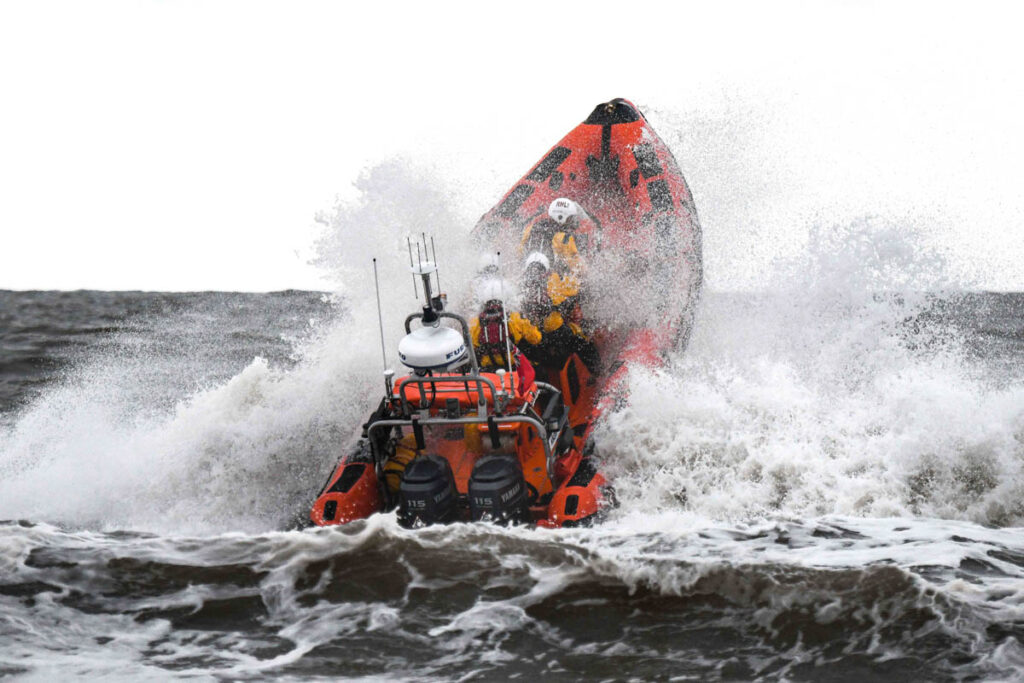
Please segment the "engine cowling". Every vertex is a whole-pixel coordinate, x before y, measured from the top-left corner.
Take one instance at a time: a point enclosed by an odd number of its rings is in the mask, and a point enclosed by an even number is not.
[[[458,497],[451,467],[447,460],[437,455],[419,455],[406,468],[400,484],[398,518],[400,524],[408,529],[417,526],[452,522],[456,516]]]
[[[496,454],[483,457],[474,466],[468,485],[468,495],[470,507],[470,516],[473,521],[489,521],[500,524],[519,524],[528,522],[530,518],[528,493],[521,468],[515,456],[504,454]]]

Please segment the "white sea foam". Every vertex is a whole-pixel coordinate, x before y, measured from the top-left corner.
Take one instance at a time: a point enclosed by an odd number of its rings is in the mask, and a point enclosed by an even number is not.
[[[828,657],[828,638],[840,638],[849,651],[884,659],[912,649],[915,657],[940,657],[921,640],[936,634],[973,653],[965,673],[1012,671],[1021,652],[1012,638],[987,643],[989,624],[1012,624],[1024,617],[1024,552],[1019,529],[988,529],[969,522],[894,518],[830,517],[811,520],[723,524],[667,512],[626,515],[598,528],[552,531],[469,524],[405,531],[390,514],[346,527],[259,535],[183,536],[123,536],[11,525],[0,528],[0,549],[22,548],[6,575],[5,585],[36,590],[34,601],[2,594],[0,667],[26,665],[25,657],[57,645],[59,652],[29,667],[34,674],[64,671],[84,676],[153,676],[165,666],[191,676],[244,676],[316,671],[341,648],[365,669],[367,652],[350,643],[384,642],[391,647],[370,651],[375,665],[395,674],[444,675],[444,671],[510,665],[525,636],[544,664],[575,653],[597,668],[641,650],[652,657],[699,655],[686,641],[662,635],[648,639],[630,627],[719,633],[745,642],[740,659],[756,669]],[[241,631],[215,601],[226,601],[249,615]],[[585,619],[608,611],[631,614],[624,622]],[[430,651],[433,657],[410,661],[402,653]],[[104,612],[81,611],[82,599]],[[190,621],[202,608],[206,615],[197,623]],[[800,634],[821,642],[794,640]]]
[[[599,438],[608,468],[627,509],[685,509],[711,518],[740,520],[777,515],[925,515],[997,524],[1024,524],[1024,380],[992,382],[973,367],[955,334],[920,321],[932,298],[919,292],[945,286],[941,259],[916,242],[913,232],[868,219],[848,226],[820,227],[805,256],[780,264],[771,290],[753,295],[707,297],[700,311],[690,347],[663,370],[632,369],[630,406],[610,418]]]

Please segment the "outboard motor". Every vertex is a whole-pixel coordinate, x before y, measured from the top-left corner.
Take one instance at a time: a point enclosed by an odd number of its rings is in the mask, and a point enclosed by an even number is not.
[[[498,454],[481,457],[474,466],[468,486],[468,495],[472,521],[490,521],[500,524],[517,524],[529,522],[529,513],[527,489],[520,465],[514,456],[505,454]]]
[[[415,526],[449,522],[454,520],[458,498],[451,466],[447,460],[437,455],[421,455],[413,460],[405,469],[399,491],[398,521],[403,527],[410,528]]]

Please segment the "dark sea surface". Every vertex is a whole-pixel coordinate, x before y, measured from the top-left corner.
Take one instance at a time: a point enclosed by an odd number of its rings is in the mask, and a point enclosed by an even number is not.
[[[386,514],[340,528],[299,529],[315,493],[373,405],[381,382],[376,322],[320,293],[0,292],[0,674],[40,679],[256,679],[577,680],[1019,680],[1024,674],[1024,294],[850,292],[824,287],[759,294],[706,293],[689,348],[661,370],[633,369],[630,404],[601,427],[599,449],[622,504],[599,528],[552,531],[465,524],[409,531]]]

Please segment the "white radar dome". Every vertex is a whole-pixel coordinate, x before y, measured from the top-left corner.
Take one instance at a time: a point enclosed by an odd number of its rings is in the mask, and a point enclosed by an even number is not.
[[[399,342],[398,349],[399,358],[404,365],[415,370],[431,370],[455,368],[467,359],[467,350],[462,334],[451,328],[438,326],[436,327],[421,327],[408,334]]]

